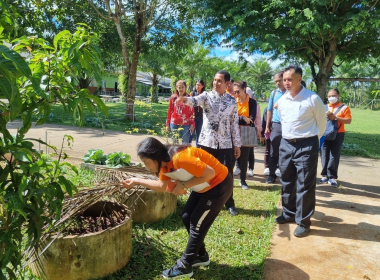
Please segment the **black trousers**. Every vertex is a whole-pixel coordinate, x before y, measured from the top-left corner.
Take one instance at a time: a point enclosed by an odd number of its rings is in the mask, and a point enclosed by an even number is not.
[[[191,192],[191,193],[182,213],[182,220],[189,234],[189,237],[186,249],[181,258],[182,263],[186,266],[191,265],[197,256],[198,254],[203,255],[207,252],[206,251],[204,240],[207,233],[215,219],[232,193],[233,189],[233,179],[229,173],[226,178],[219,184],[210,190],[204,193]]]
[[[270,141],[271,139],[270,146],[270,153],[269,164],[270,176],[276,177],[275,173],[276,169],[279,164],[279,150],[281,142],[282,136],[282,127],[280,123],[273,122],[272,125],[272,130],[270,136]]]
[[[218,159],[218,161],[227,167],[228,171],[231,176],[232,179],[233,177],[233,168],[235,160],[234,159],[234,149],[230,148],[231,149],[214,149],[209,147],[203,146],[199,147],[212,155],[216,158]],[[235,205],[233,197],[233,193],[232,192],[230,197],[225,204],[226,208],[234,207]]]
[[[245,180],[247,171],[248,163],[251,151],[252,148],[253,150],[253,147],[240,147],[241,151],[241,154],[239,158],[237,159],[236,160],[236,167],[237,167],[241,170],[240,175],[240,180]]]
[[[325,140],[321,148],[321,156],[322,170],[321,175],[330,179],[338,179],[338,169],[343,141],[344,141],[345,133],[342,133],[337,133],[335,140]]]
[[[294,218],[297,224],[309,228],[311,223],[310,220],[314,212],[316,199],[315,197],[319,142],[317,135],[309,138],[304,138],[298,139],[294,143],[282,138],[279,153],[279,168],[281,172],[283,217],[287,218]]]
[[[254,168],[254,159],[255,161],[254,152],[254,147],[250,147],[248,153],[248,168],[253,170]],[[237,160],[236,158],[236,167],[240,169],[242,169],[240,165],[240,161],[243,155],[243,148],[245,147],[241,147],[241,155]],[[244,154],[246,152],[245,148],[244,150]],[[245,170],[247,167],[247,165],[245,165]]]
[[[271,140],[270,139],[266,139],[265,144],[266,144],[265,148],[264,159],[264,164],[265,168],[269,168],[270,153],[271,149],[270,148],[271,144]]]

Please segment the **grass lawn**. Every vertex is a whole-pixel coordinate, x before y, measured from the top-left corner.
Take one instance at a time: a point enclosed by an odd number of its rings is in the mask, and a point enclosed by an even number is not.
[[[238,187],[235,180],[234,198],[240,215],[232,217],[226,210],[222,210],[209,231],[205,241],[206,247],[210,256],[211,264],[206,268],[194,268],[194,279],[202,279],[206,280],[217,279],[223,280],[252,279],[261,279],[265,260],[270,252],[270,243],[277,203],[279,198],[280,190],[279,186],[262,186],[250,184],[250,189],[245,191]],[[188,235],[184,227],[180,216],[187,197],[178,197],[178,203],[177,212],[164,220],[156,223],[146,224],[133,224],[133,249],[130,261],[125,268],[114,274],[107,276],[102,280],[121,280],[132,279],[136,280],[161,279],[160,275],[163,270],[172,266],[178,258],[180,258],[186,246]]]
[[[138,102],[135,108],[137,114],[135,123],[125,120],[125,103],[106,103],[109,109],[109,113],[108,118],[101,114],[97,117],[87,112],[85,114],[85,127],[103,127],[106,129],[121,131],[126,131],[129,133],[143,133],[164,135],[164,130],[168,106],[168,102],[164,102],[157,104],[150,105],[142,102]],[[353,119],[351,124],[346,126],[346,134],[342,152],[343,155],[367,157],[380,159],[380,111],[361,110],[355,108],[351,110]],[[49,123],[53,123],[69,125],[75,125],[73,117],[66,114],[61,105],[52,105],[52,114],[48,121]],[[267,104],[261,101],[260,105],[262,114]]]

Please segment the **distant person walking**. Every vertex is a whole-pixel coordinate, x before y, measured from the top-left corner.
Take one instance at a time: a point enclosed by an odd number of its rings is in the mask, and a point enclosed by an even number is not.
[[[186,83],[183,79],[176,82],[176,90],[169,100],[169,104],[166,123],[166,128],[167,132],[171,132],[172,134],[173,143],[178,143],[178,140],[181,139],[183,144],[189,144],[190,135],[193,133],[195,127],[194,118],[193,120],[194,112],[194,108],[179,102],[174,102],[180,97],[185,96],[189,96],[186,92]]]
[[[282,137],[279,152],[279,167],[282,175],[280,180],[282,184],[282,214],[274,220],[280,224],[295,221],[298,225],[294,232],[295,237],[302,237],[307,235],[310,229],[311,222],[310,219],[314,212],[316,199],[315,197],[319,142],[319,138],[324,134],[326,127],[326,117],[324,104],[319,96],[313,92],[304,88],[301,84],[302,76],[302,69],[298,66],[292,65],[285,69],[283,75],[283,81],[287,92],[278,102],[278,111],[282,126]]]
[[[199,142],[199,138],[201,131],[203,123],[203,110],[200,105],[196,107],[194,107],[194,121],[195,125],[196,141],[196,147],[200,147],[198,143]],[[199,95],[203,93],[205,90],[205,84],[203,80],[199,79],[196,83],[195,89],[190,95],[194,97]],[[192,138],[192,134],[190,137],[190,144],[192,139]]]
[[[336,138],[333,140],[325,140],[322,145],[321,150],[321,158],[322,168],[323,168],[321,173],[322,177],[318,183],[327,183],[334,187],[338,187],[338,184],[336,180],[338,177],[338,169],[341,152],[341,150],[345,135],[345,124],[350,124],[352,119],[351,114],[350,108],[346,105],[340,102],[340,94],[338,89],[330,89],[328,92],[328,100],[329,102],[328,106],[330,114],[326,115],[329,120],[336,120],[338,123],[338,132]]]
[[[260,139],[261,131],[262,130],[261,123],[261,117],[260,108],[255,100],[249,97],[250,96],[246,93],[247,83],[244,81],[240,81],[233,84],[233,92],[237,98],[236,97],[239,119],[239,126],[247,126],[256,127],[257,139]],[[251,153],[253,154],[253,147],[245,147],[241,146],[241,155],[236,161],[236,170],[239,170],[240,176],[240,185],[245,191],[249,188],[246,182],[248,159]],[[253,174],[253,166],[251,166],[250,170]]]
[[[205,91],[200,95],[193,97],[188,97],[182,96],[175,102],[182,102],[186,105],[195,107],[200,105],[203,109],[203,124],[199,139],[199,143],[200,147],[215,157],[228,168],[229,173],[233,176],[233,169],[234,159],[240,158],[240,151],[241,143],[240,132],[238,124],[238,117],[236,99],[226,92],[226,88],[230,86],[230,74],[226,71],[222,70],[217,72],[214,78],[212,91]],[[234,216],[238,214],[233,197],[232,193],[225,205],[228,209],[230,214]]]
[[[274,106],[283,95],[286,91],[283,82],[283,71],[279,71],[274,76],[274,81],[277,87],[271,94],[269,98],[269,102],[267,112],[266,125],[265,132],[268,136],[270,133],[270,150],[269,165],[269,176],[265,183],[274,183],[277,177],[281,175],[278,169],[279,161],[279,149],[282,137],[282,130],[280,117],[277,108]]]

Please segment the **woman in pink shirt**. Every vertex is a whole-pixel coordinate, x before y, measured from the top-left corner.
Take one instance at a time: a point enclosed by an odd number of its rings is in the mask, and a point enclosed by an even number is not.
[[[172,132],[173,143],[178,143],[178,138],[182,139],[182,144],[189,144],[190,134],[194,134],[193,133],[195,127],[194,118],[194,111],[193,107],[188,106],[181,103],[176,103],[175,100],[179,97],[185,96],[189,96],[186,92],[186,83],[183,79],[176,82],[176,91],[171,97],[169,103],[167,118],[166,123],[166,128],[167,132]]]

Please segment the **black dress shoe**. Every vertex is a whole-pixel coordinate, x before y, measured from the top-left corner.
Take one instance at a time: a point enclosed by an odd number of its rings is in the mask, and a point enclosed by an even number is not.
[[[301,225],[297,225],[299,226],[295,229],[294,234],[295,237],[303,237],[307,236],[307,235],[310,230],[310,228],[307,228]]]
[[[238,213],[235,207],[233,206],[229,208],[228,207],[229,213],[233,216],[239,215],[238,214]]]
[[[283,224],[293,222],[295,222],[295,219],[293,218],[286,218],[282,215],[278,216],[275,220],[275,223],[279,224]]]

